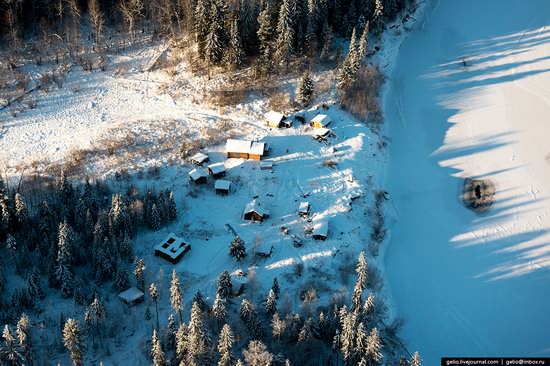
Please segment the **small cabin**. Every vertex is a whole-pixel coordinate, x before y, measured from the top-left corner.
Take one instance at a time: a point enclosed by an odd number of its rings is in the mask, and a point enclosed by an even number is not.
[[[127,290],[119,294],[119,300],[123,302],[128,305],[135,305],[144,301],[144,293],[137,288],[136,287],[132,287]]]
[[[187,243],[181,238],[177,237],[175,234],[171,233],[165,240],[158,244],[154,246],[155,255],[161,257],[174,264],[178,263],[181,258],[191,249],[191,245]]]
[[[299,205],[298,211],[298,215],[302,217],[307,217],[309,214],[310,210],[310,206],[309,202],[301,202]]]
[[[189,176],[191,181],[197,184],[200,184],[205,183],[207,178],[208,174],[205,169],[199,168],[198,169],[194,169],[189,172]]]
[[[265,209],[256,198],[247,204],[243,212],[243,220],[248,221],[259,222],[263,222],[269,215],[269,211]]]
[[[314,222],[312,235],[313,239],[318,240],[326,240],[328,236],[329,227],[329,223],[328,219],[321,219]]]
[[[219,162],[221,163],[216,163],[208,165],[208,170],[211,175],[216,178],[222,177],[224,176],[226,172],[226,168],[223,162]]]
[[[222,180],[216,180],[215,183],[215,190],[216,194],[222,195],[226,195],[229,193],[231,185],[231,183],[230,181]]]
[[[267,122],[267,126],[274,128],[278,128],[285,127],[287,128],[292,126],[291,121],[287,119],[285,115],[281,113],[273,111],[270,111],[264,115]]]
[[[304,112],[296,112],[294,115],[295,120],[303,124],[306,122],[306,117]]]
[[[330,124],[331,123],[331,119],[328,115],[324,114],[318,114],[318,115],[314,117],[311,121],[310,125],[316,128],[323,128]]]
[[[241,158],[246,159],[261,160],[265,152],[265,144],[263,143],[245,140],[228,139],[226,143],[226,148],[225,150],[228,158]]]
[[[273,168],[273,164],[274,163],[265,161],[260,163],[260,170],[272,170]]]
[[[330,129],[326,128],[316,128],[313,134],[313,138],[316,140],[320,141],[324,141],[325,140],[331,136],[332,132]]]
[[[203,164],[209,160],[209,157],[205,154],[198,152],[200,153],[198,153],[194,155],[190,158],[191,162],[192,163],[198,166],[202,166]]]

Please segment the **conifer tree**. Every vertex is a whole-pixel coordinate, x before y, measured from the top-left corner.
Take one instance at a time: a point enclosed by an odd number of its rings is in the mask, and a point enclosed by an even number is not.
[[[133,273],[136,279],[136,284],[139,289],[143,291],[144,291],[145,285],[145,264],[142,258],[136,258]]]
[[[343,355],[344,360],[348,362],[353,359],[353,357],[355,350],[355,341],[356,319],[356,315],[352,312],[348,313],[344,306],[340,314],[341,330],[340,341],[341,351]]]
[[[204,46],[205,48],[205,59],[209,66],[211,66],[219,64],[221,60],[224,47],[223,15],[217,1],[215,0],[211,3],[210,18],[210,23]]]
[[[145,316],[145,320],[148,321],[151,319],[151,316],[149,304],[146,304],[144,318]]]
[[[233,295],[233,287],[229,273],[227,270],[224,270],[220,276],[218,283],[217,293],[219,294],[221,298],[226,299],[230,299]]]
[[[411,359],[410,365],[413,366],[421,366],[421,358],[418,351],[416,351],[413,355]]]
[[[16,345],[15,339],[9,326],[6,324],[3,329],[2,336],[4,340],[4,345],[3,350],[1,347],[2,352],[0,352],[0,357],[3,352],[4,356],[11,365],[16,365],[18,361],[22,360],[22,355],[18,351]],[[0,359],[1,362],[1,357]]]
[[[18,193],[16,193],[15,198],[15,217],[17,221],[19,227],[22,227],[25,222],[26,222],[27,218],[27,206],[25,202],[23,196]]]
[[[55,272],[57,280],[61,286],[62,293],[64,297],[68,297],[72,295],[72,282],[73,278],[72,271],[72,258],[73,236],[72,231],[66,221],[64,221],[59,225],[58,244],[57,264]]]
[[[150,353],[152,361],[154,366],[164,366],[166,363],[166,358],[161,346],[160,340],[155,329],[153,332],[151,343],[151,353]]]
[[[158,331],[159,329],[159,324],[158,305],[158,299],[159,295],[158,290],[155,283],[151,283],[149,290],[149,293],[153,302],[155,305],[156,323],[156,327]]]
[[[279,286],[277,277],[274,277],[273,282],[271,289],[272,289],[275,295],[276,299],[279,299],[280,292],[280,288]]]
[[[260,366],[271,365],[273,361],[273,355],[268,351],[266,346],[260,341],[254,340],[249,343],[248,348],[243,351],[243,355],[246,362],[248,366]]]
[[[257,53],[257,36],[258,24],[257,4],[255,0],[240,0],[240,9],[239,13],[240,25],[240,31],[242,43],[244,51],[248,56]]]
[[[361,65],[364,61],[368,50],[368,40],[369,26],[369,22],[366,23],[359,41],[358,55]]]
[[[312,99],[314,90],[313,81],[310,76],[309,71],[305,71],[307,72],[301,78],[296,92],[298,100],[304,107],[308,106]]]
[[[234,338],[230,326],[226,323],[222,328],[219,339],[218,346],[218,353],[220,354],[220,358],[218,362],[218,366],[231,366],[234,358],[231,352],[233,345]]]
[[[96,336],[101,339],[101,332],[104,321],[108,317],[104,306],[96,294],[92,302],[85,313],[85,320],[89,327],[91,328],[94,341]]]
[[[16,333],[20,350],[22,357],[27,365],[32,365],[33,360],[32,357],[32,348],[31,327],[28,316],[23,313],[20,318],[17,324],[16,329]]]
[[[185,323],[181,323],[176,333],[175,338],[175,352],[176,360],[180,363],[178,364],[183,364],[186,355],[188,351],[187,336],[187,327]]]
[[[238,261],[240,261],[246,257],[246,250],[244,241],[238,236],[231,242],[231,244],[229,250],[229,256],[233,257]]]
[[[204,324],[202,312],[197,302],[194,302],[192,306],[188,332],[188,345],[189,355],[191,362],[198,364],[202,363],[209,359],[208,348],[211,343]]]
[[[294,37],[294,33],[291,4],[292,0],[283,0],[280,7],[277,28],[277,34],[278,34],[276,42],[276,56],[279,62],[284,62],[288,68],[289,59],[293,51]]]
[[[79,325],[77,321],[73,319],[68,319],[65,324],[63,330],[63,339],[64,345],[70,353],[71,360],[74,366],[80,366],[84,364],[84,354],[85,348],[82,337],[82,332]]]
[[[370,363],[370,365],[380,365],[382,360],[382,354],[381,352],[382,346],[378,331],[376,327],[371,330],[371,331],[367,339],[367,344],[365,352],[367,359]]]
[[[150,224],[151,229],[156,230],[160,227],[161,223],[160,214],[156,203],[153,203],[151,207],[150,220]]]
[[[170,299],[172,308],[178,313],[180,324],[183,324],[183,319],[181,307],[182,307],[183,297],[181,291],[180,281],[175,269],[174,269],[172,273],[172,278],[170,290]]]
[[[171,222],[175,221],[177,218],[177,209],[175,201],[173,192],[171,190],[168,194],[167,209],[168,216],[168,220]]]
[[[367,261],[365,255],[366,254],[362,251],[359,255],[358,262],[356,268],[357,278],[357,282],[361,288],[362,290],[366,288],[367,281],[368,267]]]
[[[350,42],[348,55],[342,64],[341,68],[339,73],[337,82],[338,88],[342,89],[350,84],[355,81],[358,69],[358,62],[356,40],[356,32],[354,27],[352,34]]]
[[[363,322],[360,322],[357,327],[355,338],[355,352],[358,356],[362,358],[365,354],[368,339],[368,335],[366,332]]]
[[[121,243],[120,248],[120,254],[121,258],[122,258],[128,262],[131,262],[133,258],[134,254],[133,253],[133,243],[129,236],[125,234],[124,238]]]
[[[266,310],[267,314],[271,316],[272,315],[277,312],[276,296],[273,290],[271,289],[268,294],[266,302]]]
[[[273,338],[277,340],[280,340],[285,330],[285,325],[284,321],[280,319],[279,313],[275,313],[272,318],[271,325]]]
[[[347,11],[344,17],[342,27],[343,32],[342,36],[346,37],[350,34],[352,30],[356,25],[356,14],[355,1],[351,1]]]
[[[271,57],[272,49],[272,37],[273,31],[270,14],[271,14],[270,1],[262,0],[262,8],[259,15],[258,20],[258,27],[257,35],[259,43],[259,48],[261,60],[264,65],[268,64]]]
[[[227,311],[225,305],[225,300],[221,298],[220,294],[216,292],[216,296],[212,307],[212,312],[218,323],[219,324],[225,320],[227,316]]]
[[[211,6],[209,0],[197,0],[196,3],[195,14],[194,19],[196,40],[198,44],[198,51],[200,56],[204,58],[205,54],[205,47],[206,41],[210,28],[210,13]]]
[[[239,69],[242,65],[244,56],[244,52],[243,47],[241,42],[241,38],[239,30],[239,20],[236,16],[230,21],[229,36],[229,43],[228,48],[225,54],[225,64],[232,70]]]
[[[399,366],[410,366],[410,364],[406,357],[404,356],[402,356],[400,357]]]

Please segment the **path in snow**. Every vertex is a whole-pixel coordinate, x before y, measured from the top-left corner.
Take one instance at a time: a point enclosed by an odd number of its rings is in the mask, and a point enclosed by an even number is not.
[[[483,1],[462,1],[432,1],[427,17],[401,46],[385,100],[385,109],[391,132],[389,188],[397,208],[398,222],[392,229],[392,239],[386,255],[387,274],[398,314],[407,317],[403,335],[411,350],[418,349],[429,366],[438,364],[441,356],[550,356],[550,215],[550,11],[550,2],[544,0],[520,1],[487,0]],[[465,209],[458,198],[464,177],[490,178],[497,185],[496,204],[486,215],[479,216]]]

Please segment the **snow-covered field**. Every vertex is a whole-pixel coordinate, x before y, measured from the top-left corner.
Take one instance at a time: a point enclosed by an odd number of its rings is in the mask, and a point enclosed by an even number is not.
[[[385,112],[391,135],[388,187],[394,201],[397,223],[391,230],[392,239],[387,251],[385,266],[398,314],[405,316],[407,322],[402,334],[410,349],[419,349],[427,365],[437,365],[441,356],[550,356],[550,317],[548,313],[550,298],[550,118],[550,46],[549,41],[550,3],[546,1],[465,1],[431,1],[426,17],[402,44],[385,99]],[[465,177],[491,179],[497,188],[495,205],[488,213],[478,215],[466,209],[458,198]]]

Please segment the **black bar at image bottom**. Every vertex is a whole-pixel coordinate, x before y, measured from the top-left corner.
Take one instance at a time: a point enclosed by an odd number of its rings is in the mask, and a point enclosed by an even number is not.
[[[538,365],[545,365],[550,366],[550,357],[537,358],[529,357],[502,358],[494,357],[483,358],[477,357],[475,358],[471,357],[445,357],[441,359],[441,366],[446,366],[463,365],[467,366],[478,365],[507,366],[515,366]]]

